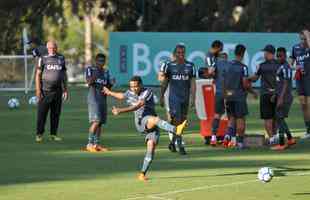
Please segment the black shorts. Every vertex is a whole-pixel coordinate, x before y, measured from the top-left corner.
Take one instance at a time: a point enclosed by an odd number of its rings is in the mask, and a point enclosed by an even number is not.
[[[272,100],[272,94],[264,94],[260,96],[260,111],[261,119],[272,119],[276,117],[276,101],[275,99],[273,103]]]
[[[296,80],[296,86],[297,92],[299,96],[310,96],[310,83],[309,85],[310,80],[306,79],[302,78],[304,79],[298,80]]]
[[[248,114],[248,110],[247,103],[246,101],[227,101],[226,103],[226,107],[228,116],[231,116],[237,118],[242,118]]]
[[[225,106],[224,99],[222,95],[216,95],[215,98],[215,112],[216,114],[220,114],[221,115],[225,113]]]

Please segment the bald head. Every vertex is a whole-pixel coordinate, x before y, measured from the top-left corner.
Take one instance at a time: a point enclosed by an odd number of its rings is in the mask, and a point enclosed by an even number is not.
[[[49,55],[55,55],[57,52],[57,45],[55,41],[48,41],[46,45],[48,52]]]

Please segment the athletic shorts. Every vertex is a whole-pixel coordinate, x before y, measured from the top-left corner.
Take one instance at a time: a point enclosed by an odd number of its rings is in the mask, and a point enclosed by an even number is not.
[[[225,106],[224,99],[222,95],[216,95],[215,98],[215,106],[214,104],[215,108],[215,113],[219,114],[221,115],[225,113]]]
[[[227,114],[230,116],[237,118],[242,118],[248,114],[248,109],[247,102],[245,101],[227,101],[226,104]]]
[[[104,124],[106,123],[107,115],[107,106],[104,104],[89,103],[88,106],[89,122],[99,122],[100,124]]]
[[[264,94],[260,96],[260,113],[261,119],[271,119],[275,118],[276,105],[276,101],[272,102],[272,94]]]
[[[310,96],[310,83],[309,85],[310,79],[308,82],[307,79],[302,79],[300,80],[296,80],[296,86],[297,92],[299,96]]]
[[[149,141],[147,140],[152,140],[157,144],[158,144],[159,138],[159,129],[156,127],[150,130],[147,129],[147,122],[149,118],[153,117],[155,116],[146,115],[148,116],[144,116],[142,119],[138,119],[136,122],[136,127],[137,131],[145,135],[145,142]]]
[[[291,107],[293,101],[293,97],[291,97],[287,99],[286,100],[281,107],[277,107],[276,110],[276,117],[279,118],[287,118]]]
[[[150,140],[154,141],[156,145],[157,144],[159,143],[160,134],[158,130],[159,129],[157,129],[153,131],[148,133],[145,133],[145,143],[146,143]]]

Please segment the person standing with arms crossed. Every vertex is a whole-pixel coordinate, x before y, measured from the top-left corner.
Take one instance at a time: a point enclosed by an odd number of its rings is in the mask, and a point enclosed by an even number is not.
[[[38,99],[37,125],[36,142],[40,143],[43,142],[43,136],[47,115],[50,109],[50,140],[55,141],[62,141],[61,137],[57,136],[57,132],[59,124],[60,115],[61,115],[62,100],[67,100],[68,96],[67,79],[66,66],[65,61],[65,57],[57,52],[57,45],[55,41],[47,41],[47,48],[48,54],[43,56],[39,58],[37,67],[36,72],[35,80],[36,86],[36,95]]]

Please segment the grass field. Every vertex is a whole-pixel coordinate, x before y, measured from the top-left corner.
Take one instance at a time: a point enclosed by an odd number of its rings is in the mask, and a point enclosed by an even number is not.
[[[0,93],[0,180],[0,200],[82,200],[139,199],[186,200],[190,199],[235,200],[257,200],[265,199],[310,200],[310,141],[301,141],[294,147],[284,152],[272,152],[268,148],[252,149],[242,151],[229,149],[213,148],[204,145],[199,133],[199,123],[192,110],[190,117],[191,124],[186,133],[185,138],[189,155],[183,156],[171,153],[167,150],[168,137],[163,133],[149,175],[150,181],[145,183],[137,181],[136,176],[145,153],[144,138],[135,131],[132,113],[116,117],[109,115],[109,120],[101,141],[113,150],[105,153],[90,153],[80,151],[81,147],[86,144],[88,124],[87,106],[85,102],[87,89],[74,87],[71,91],[70,101],[65,103],[63,110],[59,132],[65,141],[58,143],[45,140],[43,144],[36,144],[34,140],[35,128],[36,108],[28,105],[26,97],[20,93]],[[262,121],[258,119],[258,104],[257,100],[251,100],[249,104],[251,114],[248,116],[247,133],[263,133]],[[303,121],[298,102],[295,100],[288,123],[296,137],[301,136],[304,130]],[[276,177],[269,183],[265,184],[258,181],[256,175],[259,168],[265,166],[271,166],[275,171]],[[12,95],[20,98],[22,105],[18,110],[9,110],[5,104]],[[158,107],[159,115],[164,116],[163,109]],[[114,104],[119,102],[110,102]]]

